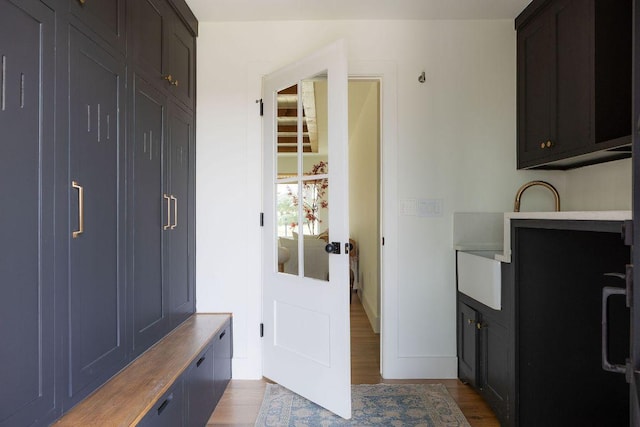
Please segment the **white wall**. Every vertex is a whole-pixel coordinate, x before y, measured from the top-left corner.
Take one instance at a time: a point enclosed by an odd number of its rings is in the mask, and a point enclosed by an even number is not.
[[[356,283],[361,301],[374,331],[379,332],[379,265],[380,260],[378,256],[380,244],[379,227],[379,157],[379,82],[370,80],[349,80],[349,87],[349,216],[349,229],[351,238],[356,240],[358,260]]]
[[[391,350],[383,355],[386,377],[454,377],[456,373],[454,254],[450,246],[453,211],[512,211],[514,193],[523,182],[542,178],[552,182],[563,195],[581,179],[580,173],[515,171],[515,34],[511,20],[499,21],[338,21],[211,23],[201,22],[198,43],[197,183],[197,311],[230,311],[234,313],[234,378],[257,378],[261,375],[258,327],[260,320],[260,258],[261,230],[257,223],[261,205],[261,125],[255,100],[260,98],[261,76],[337,39],[347,39],[350,61],[361,69],[369,63],[385,63],[394,70],[396,98],[390,110],[383,111],[383,133],[390,128],[384,117],[398,118],[391,126],[398,131],[381,143],[397,156],[397,163],[383,167],[384,202],[391,206],[407,199],[441,199],[443,208],[441,217],[429,218],[389,213],[383,219],[383,226],[395,232],[386,235],[385,259],[397,260],[397,266],[385,277],[383,311],[383,346]],[[552,205],[549,195],[531,190],[523,203],[523,210],[549,210]],[[417,78],[424,69],[427,83],[420,84]],[[569,204],[579,209],[581,201],[579,196]]]

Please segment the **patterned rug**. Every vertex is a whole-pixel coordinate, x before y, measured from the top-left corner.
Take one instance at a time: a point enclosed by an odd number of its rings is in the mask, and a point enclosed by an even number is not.
[[[390,384],[352,385],[352,420],[345,420],[281,386],[276,384],[268,384],[255,426],[323,427],[344,426],[381,426],[404,427],[408,426],[433,427],[469,427],[467,421],[443,384]]]

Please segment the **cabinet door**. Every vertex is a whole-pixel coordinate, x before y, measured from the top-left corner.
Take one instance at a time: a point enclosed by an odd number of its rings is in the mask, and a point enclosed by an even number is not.
[[[194,152],[193,142],[194,138],[193,119],[190,115],[173,103],[169,104],[169,142],[168,146],[170,199],[169,243],[168,247],[169,299],[171,319],[171,324],[175,327],[195,311],[192,240],[194,223],[193,218],[193,173],[192,169]]]
[[[72,405],[124,365],[125,358],[124,335],[124,267],[122,262],[123,246],[124,207],[122,129],[119,112],[124,111],[123,98],[124,66],[72,27],[70,33],[69,117],[70,163],[69,195],[70,199],[70,226],[74,231],[69,237],[69,306],[68,310],[69,340],[69,384],[67,398]]]
[[[0,307],[0,426],[32,425],[35,420],[50,420],[55,409],[54,388],[54,335],[53,296],[53,236],[54,128],[53,124],[54,66],[54,12],[39,1],[27,0],[18,2],[0,0],[0,121],[2,154],[0,158],[0,198],[3,202],[0,211],[0,272],[2,293]]]
[[[175,12],[171,9],[171,22],[170,33],[168,39],[169,51],[169,64],[166,71],[172,75],[172,81],[169,85],[171,93],[183,102],[189,108],[194,109],[195,99],[195,39],[188,29]]]
[[[459,302],[458,307],[458,375],[460,379],[474,386],[477,386],[477,325],[479,321],[479,317],[477,312],[465,304]]]
[[[122,52],[126,51],[125,50],[126,39],[125,34],[125,0],[69,0],[70,12],[91,30],[95,32],[107,42]]]
[[[162,0],[129,0],[128,5],[132,15],[132,25],[135,30],[132,35],[133,43],[133,59],[140,68],[149,75],[150,83],[155,86],[164,85],[162,78],[168,72],[164,69],[167,67],[169,51],[166,36],[170,24],[166,17],[168,5]]]
[[[206,425],[212,413],[215,406],[214,371],[214,355],[213,342],[207,346],[207,347],[192,364],[186,376],[186,382],[185,387],[187,399],[187,427],[202,427]]]
[[[509,351],[507,343],[507,330],[502,326],[494,322],[489,318],[483,317],[480,330],[481,354],[480,383],[481,393],[496,413],[500,420],[506,420],[508,411],[509,369]]]
[[[138,424],[137,427],[182,427],[184,424],[185,407],[184,403],[184,382],[182,378],[173,385],[167,393],[160,398]]]
[[[555,82],[555,59],[554,50],[555,29],[549,13],[545,13],[517,33],[517,56],[518,78],[517,86],[518,108],[518,167],[528,166],[531,162],[549,155],[550,151],[546,145],[547,141],[552,142],[555,116],[555,92],[553,87]]]
[[[231,320],[229,320],[215,338],[214,345],[215,365],[214,369],[215,379],[215,394],[214,405],[218,403],[224,392],[232,376],[232,327]]]
[[[130,281],[133,294],[131,296],[133,315],[133,356],[137,356],[162,337],[169,329],[169,320],[166,282],[163,278],[163,248],[164,234],[163,227],[168,221],[167,211],[169,199],[163,198],[164,188],[163,151],[165,146],[166,110],[166,99],[137,75],[134,79],[134,104],[129,146],[132,152],[132,169],[130,173],[132,188],[129,195],[130,223],[130,252],[133,256],[131,260]]]

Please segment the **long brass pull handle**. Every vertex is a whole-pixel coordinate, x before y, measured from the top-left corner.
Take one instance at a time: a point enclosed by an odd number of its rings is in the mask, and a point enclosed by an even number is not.
[[[167,223],[163,226],[163,230],[168,230],[171,226],[171,217],[170,204],[171,204],[170,200],[171,200],[169,196],[166,194],[164,194],[163,197],[167,202]]]
[[[79,185],[77,181],[72,181],[72,187],[78,190],[78,225],[79,229],[72,232],[72,238],[76,238],[84,232],[84,191],[83,186]]]
[[[178,219],[177,221],[178,215],[177,199],[173,194],[172,196],[171,194],[170,199],[174,201],[174,224],[170,227],[172,230],[176,228],[178,224]]]

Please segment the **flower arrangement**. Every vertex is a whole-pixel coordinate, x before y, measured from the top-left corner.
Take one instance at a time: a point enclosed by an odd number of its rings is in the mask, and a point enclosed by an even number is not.
[[[328,178],[322,178],[320,179],[303,181],[302,194],[303,198],[302,205],[304,220],[310,234],[313,235],[317,234],[318,227],[323,222],[319,217],[319,213],[320,209],[328,209],[328,202],[326,199],[328,187]],[[328,169],[328,162],[321,161],[312,167],[311,171],[305,175],[323,175],[327,173]],[[298,195],[288,185],[287,190],[287,195],[291,198],[293,206],[297,207],[299,202]],[[298,223],[294,220],[289,226],[293,230],[298,227]]]

